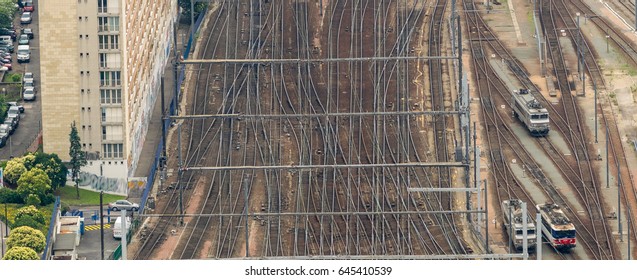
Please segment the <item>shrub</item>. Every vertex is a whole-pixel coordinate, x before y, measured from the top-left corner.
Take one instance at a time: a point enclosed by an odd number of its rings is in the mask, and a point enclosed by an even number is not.
[[[37,254],[37,252],[30,248],[26,247],[14,247],[8,250],[3,258],[3,260],[38,260],[40,259]]]
[[[50,194],[47,194],[43,197],[41,199],[41,204],[39,205],[48,205],[55,202],[55,196],[53,194],[49,193]]]
[[[25,173],[27,170],[24,164],[24,161],[20,158],[15,158],[8,161],[5,169],[4,170],[4,179],[11,184],[15,185],[16,183],[23,173]]]
[[[21,175],[20,178],[17,182],[18,186],[17,191],[24,200],[26,200],[30,194],[34,194],[38,196],[41,201],[44,196],[51,191],[51,181],[45,172],[38,168],[34,168]]]
[[[21,76],[20,74],[16,73],[14,74],[10,77],[10,78],[12,82],[21,82],[22,77]]]
[[[12,226],[15,227],[20,227],[25,226],[33,228],[41,231],[46,230],[44,224],[40,223],[30,216],[22,216],[24,217],[16,218],[15,221]]]
[[[46,245],[46,239],[42,232],[33,228],[26,226],[22,226],[11,230],[6,243],[8,248],[19,247],[28,247],[32,249],[37,253],[39,253],[43,251]]]
[[[0,202],[2,203],[6,203],[23,204],[24,202],[22,198],[17,191],[7,188],[0,188]]]
[[[15,219],[17,220],[23,217],[28,216],[32,217],[32,218],[40,223],[44,224],[45,220],[44,216],[36,207],[32,206],[26,206],[17,210],[15,215]]]
[[[34,194],[29,194],[27,198],[25,203],[28,205],[35,206],[37,206],[41,204],[41,201],[38,195]]]
[[[70,211],[70,206],[67,202],[61,201],[60,206],[61,215],[65,215],[66,212]]]

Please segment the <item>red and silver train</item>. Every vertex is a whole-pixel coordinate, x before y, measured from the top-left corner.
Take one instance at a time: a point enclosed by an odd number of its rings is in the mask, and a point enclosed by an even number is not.
[[[537,212],[541,213],[542,221],[542,232],[545,238],[549,241],[551,245],[557,249],[569,249],[576,246],[576,231],[574,226],[570,220],[566,216],[558,204],[548,203],[536,205]]]

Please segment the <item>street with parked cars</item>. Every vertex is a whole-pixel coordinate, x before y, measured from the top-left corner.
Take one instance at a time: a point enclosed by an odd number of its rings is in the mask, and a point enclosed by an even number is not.
[[[24,6],[16,12],[13,23],[9,26],[0,26],[0,72],[4,71],[4,75],[19,73],[23,76],[19,81],[11,81],[20,83],[20,100],[9,99],[7,103],[7,113],[4,119],[0,124],[0,159],[7,159],[13,156],[24,154],[36,139],[40,131],[41,105],[38,96],[39,59],[39,42],[34,39],[38,29],[37,2],[30,0],[21,0]],[[14,60],[13,54],[18,63],[13,64]]]

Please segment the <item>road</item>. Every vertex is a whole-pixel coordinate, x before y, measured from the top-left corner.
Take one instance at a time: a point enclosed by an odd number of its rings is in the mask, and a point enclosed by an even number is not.
[[[33,0],[36,8],[32,15],[32,23],[25,25],[21,25],[19,21],[21,13],[17,12],[14,21],[16,32],[19,34],[22,27],[31,28],[34,32],[34,38],[30,41],[31,57],[30,62],[26,63],[18,63],[15,51],[13,55],[13,73],[33,72],[34,74],[36,89],[36,101],[21,102],[25,109],[25,112],[21,116],[20,124],[14,134],[10,136],[6,146],[0,148],[0,160],[4,160],[8,159],[12,156],[20,156],[26,153],[28,147],[36,140],[37,136],[41,129],[41,100],[39,95],[40,83],[40,70],[39,35],[38,0]],[[17,53],[17,41],[15,41],[15,48]]]

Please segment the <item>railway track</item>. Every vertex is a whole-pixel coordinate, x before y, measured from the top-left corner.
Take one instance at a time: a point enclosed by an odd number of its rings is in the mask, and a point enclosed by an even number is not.
[[[150,224],[135,259],[167,258],[180,259],[288,256],[383,255],[461,254],[470,251],[457,230],[453,215],[426,214],[427,210],[451,210],[450,197],[408,192],[407,188],[450,186],[449,170],[435,180],[427,168],[360,167],[344,168],[335,167],[306,170],[288,170],[180,171],[178,185],[163,196],[166,207],[157,210],[166,215]],[[332,1],[320,12],[318,6],[299,1],[281,1],[266,3],[255,1],[219,3],[207,29],[203,30],[202,58],[322,58],[389,56],[406,56],[422,44],[416,40],[425,21],[426,3],[419,1],[344,0]],[[446,143],[439,143],[440,155],[427,155],[428,144],[421,132],[427,124],[414,116],[358,116],[242,119],[229,118],[185,120],[180,124],[184,135],[182,165],[188,167],[254,165],[331,165],[418,162],[447,158]],[[425,94],[411,82],[420,74],[421,62],[387,60],[379,62],[340,62],[293,64],[198,65],[193,67],[194,91],[188,97],[186,114],[244,113],[254,115],[314,114],[352,112],[403,112],[425,106]],[[434,20],[438,24],[431,36],[438,41],[435,51],[441,54],[444,0]],[[185,226],[179,226],[179,188],[183,189],[184,212],[195,215],[184,218]],[[452,118],[436,122],[445,136],[453,124]],[[178,239],[172,253],[162,255],[168,239]],[[435,78],[442,83],[443,64],[437,63]],[[172,156],[169,165],[179,166]],[[177,230],[178,236],[172,236],[170,230]]]
[[[634,185],[634,180],[633,175],[628,167],[623,141],[618,129],[617,122],[615,115],[602,109],[598,111],[602,115],[601,119],[606,128],[606,132],[611,142],[609,146],[609,158],[612,162],[611,167],[615,169],[614,174],[616,174],[618,168],[620,171],[623,185],[622,192],[625,202],[631,209],[631,213],[637,213],[637,190]],[[637,67],[637,49],[633,43],[626,36],[620,32],[616,31],[616,27],[610,24],[609,21],[599,16],[585,3],[578,0],[569,0],[570,8],[580,11],[585,14],[590,15],[592,22],[602,31],[606,33],[624,55],[626,55],[633,63]],[[633,238],[637,240],[637,227],[631,222],[631,230],[633,233]],[[601,97],[606,99],[606,104],[612,104],[607,95]],[[627,5],[629,1],[622,0],[622,5]]]
[[[535,86],[529,81],[525,71],[519,66],[519,62],[509,54],[497,39],[495,35],[488,30],[485,25],[483,33],[486,34],[482,40],[489,43],[487,44],[494,50],[496,54],[504,59],[507,64],[520,80],[522,84],[528,85],[527,88],[535,89]],[[588,249],[593,254],[598,250],[597,247],[600,247],[597,239],[594,235],[594,231],[590,231],[587,219],[581,220],[576,212],[570,209],[569,216],[581,226],[577,227],[582,229],[582,241]],[[558,204],[565,204],[566,201],[560,195],[553,187],[547,188],[545,186],[552,186],[549,181],[538,174],[540,170],[537,165],[535,169],[532,164],[526,166],[542,185],[548,197],[549,197]],[[557,119],[557,122],[561,121],[564,123],[563,119],[560,120],[560,116],[556,114],[552,114],[551,117]],[[540,140],[546,142],[540,145],[541,147],[549,146],[550,142],[544,140]],[[556,109],[549,106],[546,107],[550,110],[556,111]],[[510,96],[504,99],[504,102],[509,102],[506,100],[510,100]],[[558,125],[558,131],[564,132]],[[485,55],[483,51],[478,51],[480,54]],[[547,152],[550,156],[553,153]],[[567,170],[563,170],[562,172],[569,171]],[[471,8],[464,8],[471,10]],[[544,100],[542,99],[538,98],[538,100]],[[522,161],[526,163],[526,160]]]
[[[569,74],[566,68],[565,62],[557,31],[559,27],[558,22],[562,23],[569,29],[576,26],[570,16],[564,16],[558,11],[566,9],[564,1],[543,1],[540,6],[540,16],[555,76],[557,80],[557,87],[561,92],[561,101],[563,109],[563,115],[567,121],[569,132],[567,138],[575,157],[573,166],[575,173],[564,173],[574,181],[572,186],[576,189],[592,224],[592,229],[595,239],[600,245],[594,254],[596,258],[607,259],[613,259],[616,254],[614,244],[610,235],[610,230],[604,218],[604,204],[600,197],[594,170],[591,163],[585,128],[581,123],[580,112],[568,79]],[[592,80],[603,85],[601,73],[593,60],[589,65],[583,64],[580,71],[583,77],[586,65],[592,77],[598,77]],[[578,57],[585,51],[590,51],[580,33],[577,31],[574,38]]]

